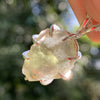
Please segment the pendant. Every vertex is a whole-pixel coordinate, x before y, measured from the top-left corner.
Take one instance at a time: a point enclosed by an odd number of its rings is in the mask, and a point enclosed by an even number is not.
[[[60,29],[56,24],[51,25],[51,27],[46,29],[42,31],[38,34],[32,36],[32,37],[34,41],[33,45],[31,46],[30,50],[26,51],[22,54],[25,59],[22,69],[22,72],[25,76],[25,80],[32,81],[40,81],[41,84],[46,85],[50,84],[54,79],[58,79],[63,78],[61,79],[67,80],[71,77],[72,73],[71,69],[72,70],[76,61],[81,58],[81,53],[79,50],[79,46],[77,40],[77,39],[86,34],[89,32],[94,31],[100,31],[100,25],[92,25],[91,22],[91,18],[90,18],[87,16],[85,20],[82,23],[79,28],[76,32],[75,34],[71,34],[71,33],[65,30]]]

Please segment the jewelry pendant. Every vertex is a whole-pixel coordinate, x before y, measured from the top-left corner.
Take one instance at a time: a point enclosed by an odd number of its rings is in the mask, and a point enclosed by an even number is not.
[[[61,78],[65,80],[69,79],[72,73],[71,70],[73,69],[74,65],[74,64],[77,60],[81,58],[81,53],[79,52],[79,48],[78,43],[76,39],[77,39],[91,31],[100,31],[100,25],[91,25],[90,27],[90,18],[86,17],[86,18],[83,22],[79,28],[74,35],[69,32],[61,29],[56,25],[54,23],[51,27],[40,32],[39,35],[33,35],[32,37],[35,43],[31,46],[30,50],[27,51],[23,53],[23,55],[25,59],[22,70],[22,72],[25,76],[26,77],[25,79],[29,81],[40,81],[41,84],[46,85],[50,84],[54,79],[59,79]]]

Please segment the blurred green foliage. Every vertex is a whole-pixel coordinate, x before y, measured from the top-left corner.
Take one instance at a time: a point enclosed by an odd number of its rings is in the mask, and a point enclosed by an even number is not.
[[[21,71],[24,59],[22,57],[22,52],[23,52],[29,49],[32,43],[32,39],[31,36],[38,33],[42,30],[50,26],[51,24],[56,23],[60,26],[65,29],[66,27],[67,26],[63,23],[62,16],[62,12],[64,13],[68,12],[67,1],[63,0],[0,0],[0,100],[100,100],[100,44],[96,44],[92,42],[85,36],[78,40],[80,46],[80,50],[84,56],[75,64],[75,68],[73,70],[73,78],[68,81],[58,80],[54,80],[51,84],[47,86],[43,86],[38,82],[29,82],[24,80],[24,76]],[[69,17],[71,16],[69,15],[65,15]]]

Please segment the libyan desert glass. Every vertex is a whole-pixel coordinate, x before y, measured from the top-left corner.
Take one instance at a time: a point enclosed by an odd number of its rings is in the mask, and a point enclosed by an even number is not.
[[[26,78],[25,79],[29,81],[40,81],[41,84],[45,85],[49,84],[55,79],[60,79],[58,78],[66,79],[67,75],[66,73],[74,67],[74,64],[77,59],[82,55],[80,54],[82,53],[78,52],[78,45],[77,41],[73,38],[69,38],[64,41],[62,40],[68,35],[69,35],[66,31],[62,30],[56,25],[53,25],[49,28],[51,29],[48,29],[41,31],[39,35],[33,35],[33,39],[35,43],[31,46],[30,50],[27,51],[23,53],[24,58],[26,58],[23,66],[22,71]]]

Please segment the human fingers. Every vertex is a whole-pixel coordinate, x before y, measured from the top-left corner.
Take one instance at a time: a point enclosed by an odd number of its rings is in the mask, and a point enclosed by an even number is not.
[[[86,17],[86,11],[88,13],[90,11],[91,13],[89,13],[91,15],[92,18],[96,18],[96,17],[92,17],[93,15],[95,16],[95,13],[92,14],[92,8],[90,6],[91,6],[91,3],[88,3],[91,2],[92,0],[69,0],[69,2],[79,22],[79,23],[82,23],[83,19]],[[91,32],[87,34],[90,40],[97,43],[100,43],[100,32]],[[99,24],[100,23],[95,21],[94,19],[92,20],[93,24]],[[99,20],[98,16],[96,20]],[[85,3],[88,2],[87,4]],[[89,9],[88,11],[86,10]],[[99,9],[99,6],[98,9]],[[87,4],[89,4],[87,5]],[[86,5],[86,7],[85,6]],[[90,5],[88,6],[88,5]],[[96,1],[97,2],[97,1]],[[100,2],[100,1],[99,1]],[[89,8],[88,8],[89,7]],[[91,8],[91,9],[90,9]],[[97,9],[97,8],[96,8]],[[96,11],[95,12],[96,12]],[[98,11],[97,11],[98,12]],[[97,15],[96,15],[97,16]]]

